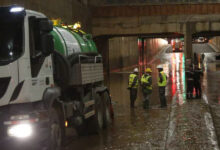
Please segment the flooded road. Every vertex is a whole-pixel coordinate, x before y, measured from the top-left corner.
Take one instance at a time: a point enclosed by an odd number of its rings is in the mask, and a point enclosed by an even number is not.
[[[183,53],[167,53],[171,47],[166,48],[151,62],[153,82],[153,92],[150,99],[150,110],[143,110],[142,105],[142,94],[140,88],[138,92],[138,97],[135,103],[135,108],[130,110],[129,92],[127,89],[129,71],[117,72],[110,75],[109,85],[112,96],[113,105],[115,113],[115,118],[112,126],[98,135],[85,136],[74,138],[63,150],[130,150],[162,150],[166,149],[185,150],[198,150],[202,149],[207,150],[219,149],[215,134],[215,130],[212,123],[212,119],[208,103],[206,102],[209,96],[204,96],[204,95],[208,95],[207,84],[207,72],[203,77],[203,97],[207,97],[200,99],[186,100],[185,69],[185,59]],[[166,90],[166,94],[168,107],[164,109],[160,109],[157,81],[157,77],[158,73],[155,66],[160,63],[163,64],[164,70],[168,77],[168,84]],[[211,60],[212,55],[208,56],[214,51],[206,45],[193,45],[194,52],[200,53],[202,48],[205,46],[205,52],[207,52],[205,60]],[[207,62],[206,66],[206,70],[210,70],[210,66]]]

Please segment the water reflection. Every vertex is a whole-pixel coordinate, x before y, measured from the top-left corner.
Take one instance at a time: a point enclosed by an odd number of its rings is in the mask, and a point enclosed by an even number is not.
[[[168,107],[167,109],[159,109],[155,106],[159,106],[159,100],[157,82],[158,73],[156,67],[160,63],[164,64],[164,72],[169,76],[169,82],[167,86],[167,100],[169,105],[175,94],[176,96],[175,102],[180,107],[174,107],[173,117],[175,121],[172,120],[171,125],[173,133],[175,133],[171,138],[171,149],[190,149],[212,149],[209,147],[205,147],[208,141],[203,122],[201,122],[201,118],[203,118],[206,108],[201,107],[200,101],[197,100],[186,103],[185,64],[185,57],[183,53],[171,53],[167,54],[160,55],[160,60],[155,61],[151,66],[153,71],[152,78],[153,76],[153,92],[150,101],[151,109],[147,111],[142,109],[142,96],[141,89],[139,89],[137,101],[135,102],[136,108],[134,109],[130,109],[129,104],[130,99],[129,96],[129,92],[127,89],[129,72],[132,72],[132,68],[126,72],[111,73],[109,76],[109,85],[112,96],[115,115],[114,123],[111,127],[104,131],[99,135],[92,135],[79,138],[70,144],[65,150],[79,149],[86,150],[116,150],[164,149],[167,135],[166,135],[169,124],[169,119],[172,118],[171,108],[173,105]],[[220,92],[219,88],[220,78],[220,72],[212,69],[209,64],[206,68],[210,71],[204,74],[203,86],[206,86],[203,97],[206,101],[210,100],[216,103],[220,103]],[[215,68],[216,64],[214,64]]]
[[[183,53],[172,53],[171,60],[171,67],[170,69],[172,73],[170,74],[172,75],[170,81],[171,79],[171,92],[173,97],[176,93],[177,95],[177,104],[182,105],[186,102],[186,93],[185,76],[185,57]]]
[[[169,77],[169,83],[167,86],[167,97],[168,105],[171,101],[173,96],[177,93],[177,101],[179,105],[183,105],[185,102],[185,70],[184,55],[181,53],[170,53],[172,54],[162,55],[162,56],[166,62],[155,61],[152,65],[153,75],[152,73],[153,81],[153,92],[150,101],[151,109],[147,111],[142,109],[142,93],[140,87],[138,93],[138,97],[135,103],[136,107],[135,109],[130,109],[129,103],[130,101],[129,94],[129,90],[127,90],[129,73],[132,72],[132,69],[125,72],[110,73],[109,78],[109,85],[112,97],[115,114],[115,119],[113,124],[109,129],[105,130],[99,135],[92,135],[84,137],[81,137],[70,144],[68,148],[64,150],[69,150],[72,146],[76,149],[103,150],[103,149],[107,150],[118,149],[126,150],[141,149],[160,149],[164,147],[164,145],[168,123],[168,119],[170,110],[170,106],[166,109],[158,109],[159,103],[159,98],[157,82],[158,72],[156,68],[157,64],[162,63],[164,64],[164,71]]]

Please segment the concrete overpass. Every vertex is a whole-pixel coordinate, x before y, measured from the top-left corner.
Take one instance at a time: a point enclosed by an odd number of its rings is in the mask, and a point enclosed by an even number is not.
[[[84,30],[88,32],[92,31],[95,37],[103,37],[97,40],[101,42],[97,44],[103,47],[108,47],[101,45],[106,42],[110,36],[133,36],[158,37],[165,37],[169,36],[173,37],[185,35],[185,46],[187,51],[187,57],[191,57],[191,44],[189,44],[193,35],[195,36],[200,34],[202,35],[206,34],[211,35],[220,35],[220,16],[219,18],[220,10],[220,0],[179,0],[178,3],[173,0],[76,0],[65,0],[61,1],[57,0],[53,1],[47,0],[43,1],[41,0],[37,1],[15,0],[0,0],[0,6],[14,4],[18,4],[26,8],[31,9],[45,13],[50,18],[60,18],[67,23],[73,23],[77,21],[81,22]]]
[[[212,4],[177,4],[155,5],[148,5],[126,6],[110,6],[94,7],[92,11],[93,17],[92,29],[94,36],[129,36],[134,35],[155,37],[174,35],[184,35],[185,42],[185,46],[186,54],[187,58],[191,58],[192,46],[192,36],[207,35],[220,35],[220,3]]]

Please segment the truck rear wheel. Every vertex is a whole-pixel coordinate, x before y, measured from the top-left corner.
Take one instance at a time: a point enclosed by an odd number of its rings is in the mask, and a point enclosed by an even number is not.
[[[81,136],[87,135],[87,130],[86,125],[84,122],[82,125],[75,127],[76,130],[78,135]]]
[[[50,127],[50,136],[48,140],[49,140],[49,150],[59,150],[61,149],[62,139],[63,135],[62,130],[61,122],[58,112],[55,108],[51,108],[49,111]]]
[[[88,120],[88,125],[89,133],[99,133],[103,128],[103,104],[100,96],[96,93],[95,98],[95,115]]]
[[[113,116],[111,101],[110,97],[107,91],[106,91],[102,94],[103,106],[104,110],[103,119],[103,125],[105,128],[109,126],[112,122],[113,121],[113,117],[112,114]]]

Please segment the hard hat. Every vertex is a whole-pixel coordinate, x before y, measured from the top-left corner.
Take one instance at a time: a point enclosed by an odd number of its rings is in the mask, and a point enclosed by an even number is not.
[[[138,68],[134,68],[134,72],[138,72]]]
[[[163,69],[163,67],[160,63],[158,66],[157,64],[157,69]]]
[[[145,72],[152,72],[151,68],[147,68],[146,67]]]

